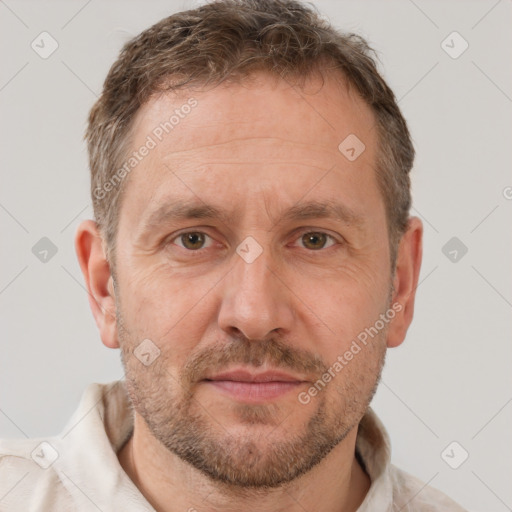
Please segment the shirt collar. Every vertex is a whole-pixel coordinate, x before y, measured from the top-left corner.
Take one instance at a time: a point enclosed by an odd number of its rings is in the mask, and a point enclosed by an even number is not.
[[[359,424],[356,442],[356,450],[371,481],[371,486],[363,502],[357,512],[369,512],[375,510],[387,512],[392,510],[392,484],[389,472],[391,461],[391,446],[389,437],[385,428],[371,407],[369,408]]]
[[[92,384],[85,390],[78,408],[71,418],[58,439],[57,449],[61,456],[54,465],[54,470],[58,472],[61,480],[72,495],[77,495],[77,488],[95,504],[102,504],[109,510],[135,510],[154,512],[152,507],[121,467],[116,454],[130,436],[133,429],[133,413],[123,381],[116,381],[109,384]]]

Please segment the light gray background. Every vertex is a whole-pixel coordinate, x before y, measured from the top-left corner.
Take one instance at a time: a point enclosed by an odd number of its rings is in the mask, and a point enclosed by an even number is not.
[[[452,496],[471,511],[499,512],[512,509],[512,444],[511,331],[510,314],[512,305],[510,220],[512,205],[511,146],[512,134],[511,1],[349,1],[319,0],[314,3],[336,26],[363,34],[379,52],[385,76],[394,90],[411,128],[418,155],[413,174],[414,214],[423,218],[425,227],[425,250],[415,318],[404,345],[390,351],[382,383],[373,404],[391,434],[394,463]],[[2,183],[0,193],[1,272],[0,437],[35,437],[58,433],[76,407],[84,387],[92,381],[107,382],[123,376],[118,353],[102,346],[90,310],[73,247],[73,236],[79,221],[91,216],[87,161],[82,137],[87,115],[123,42],[166,15],[198,5],[191,1],[113,2],[99,1],[26,1],[0,0],[0,134]],[[59,48],[47,59],[42,59],[29,45],[44,30],[58,40]],[[454,471],[439,454],[455,439],[469,454],[468,460]],[[453,60],[440,45],[455,30],[470,44],[466,52]],[[48,237],[58,248],[57,254],[44,264],[30,250],[43,237]],[[468,252],[455,263],[443,254],[442,248],[454,235],[468,247]]]

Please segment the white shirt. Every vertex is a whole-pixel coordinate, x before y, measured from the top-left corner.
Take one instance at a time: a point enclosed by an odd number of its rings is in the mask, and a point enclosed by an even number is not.
[[[60,512],[83,511],[106,512],[155,511],[124,471],[117,458],[117,453],[132,434],[133,426],[133,412],[122,380],[107,384],[91,384],[84,393],[79,406],[60,436],[36,439],[0,440],[0,512]],[[360,423],[356,444],[356,449],[371,480],[371,487],[358,512],[465,512],[465,510],[439,491],[424,485],[421,481],[390,464],[390,442],[384,427],[370,408]]]

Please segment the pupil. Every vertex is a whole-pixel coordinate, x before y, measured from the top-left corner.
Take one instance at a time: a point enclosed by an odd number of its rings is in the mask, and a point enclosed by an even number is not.
[[[192,249],[196,249],[201,247],[201,246],[204,242],[204,237],[202,234],[198,233],[191,233],[183,235],[182,240],[185,247]]]
[[[308,234],[304,236],[304,242],[306,246],[312,249],[320,249],[325,245],[326,239],[326,235],[321,233],[311,233],[313,234]]]

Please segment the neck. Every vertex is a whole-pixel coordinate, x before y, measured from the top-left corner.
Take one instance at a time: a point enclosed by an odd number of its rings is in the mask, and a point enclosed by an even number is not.
[[[270,512],[286,510],[291,512],[309,510],[321,510],[325,512],[353,512],[357,510],[367,494],[371,481],[359,464],[355,456],[356,427],[317,465],[306,474],[291,482],[274,489],[247,489],[233,488],[214,481],[169,451],[157,440],[152,436],[143,420],[135,413],[134,433],[118,454],[121,466],[150,504],[159,512],[174,512],[186,510],[206,512],[243,510],[249,512],[265,510]]]

